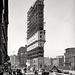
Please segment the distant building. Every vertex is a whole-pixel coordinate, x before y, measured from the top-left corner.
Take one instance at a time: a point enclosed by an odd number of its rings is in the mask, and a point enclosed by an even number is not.
[[[44,57],[44,65],[49,66],[51,65],[51,61],[49,57]]]
[[[37,70],[39,70],[39,68],[42,68],[44,64],[44,49],[45,37],[44,22],[44,12],[43,14],[44,8],[44,0],[36,0],[33,6],[32,5],[27,13],[27,61],[30,65],[30,67],[32,67]]]
[[[26,67],[27,57],[27,47],[20,47],[18,51],[18,55],[19,63],[19,67]]]
[[[65,49],[65,54],[64,52],[65,60],[65,67],[66,69],[70,69],[75,70],[75,48],[69,48]]]
[[[53,66],[58,66],[59,62],[58,64],[58,59],[57,58],[53,58],[53,62],[52,60],[53,64]]]
[[[64,63],[64,56],[58,56],[55,58],[53,58],[52,63],[53,61],[53,66],[55,66],[61,69],[63,69]]]
[[[18,56],[17,55],[14,55],[10,56],[11,68],[17,68],[19,63],[18,58]]]
[[[50,58],[50,63],[52,67],[53,65],[53,58]]]
[[[9,59],[8,52],[7,54],[8,41],[8,31],[7,33],[8,29],[8,0],[0,0],[0,65],[1,65],[8,61]]]
[[[58,67],[62,69],[63,69],[64,63],[64,56],[57,56],[58,62]]]
[[[47,70],[51,70],[51,69],[53,66],[53,58],[45,57],[44,58],[44,68]]]

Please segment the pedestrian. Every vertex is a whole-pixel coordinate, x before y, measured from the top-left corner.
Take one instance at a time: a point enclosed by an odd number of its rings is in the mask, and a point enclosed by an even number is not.
[[[10,68],[9,73],[9,75],[12,75],[12,70]]]
[[[13,75],[16,75],[16,73],[17,72],[13,71]]]
[[[24,72],[26,73],[27,69],[28,68],[24,68]]]
[[[0,75],[3,75],[3,72],[0,72]]]
[[[12,75],[12,72],[9,72],[9,75]]]
[[[20,69],[19,70],[18,68],[17,75],[23,75]]]
[[[35,69],[34,75],[38,75],[37,69],[36,71]]]
[[[46,70],[42,69],[42,75],[44,75],[45,71]]]

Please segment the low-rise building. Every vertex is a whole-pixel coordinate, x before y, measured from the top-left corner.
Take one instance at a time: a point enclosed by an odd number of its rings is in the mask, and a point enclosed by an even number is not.
[[[20,47],[18,51],[18,55],[19,63],[19,67],[26,67],[27,57],[27,52],[25,51],[27,51],[26,47]]]
[[[18,56],[16,55],[12,55],[10,56],[11,68],[17,68],[19,63],[18,60]]]
[[[64,56],[58,56],[55,58],[53,58],[52,63],[53,61],[53,66],[57,66],[58,68],[63,69],[64,63]]]
[[[46,66],[50,66],[51,64],[50,58],[48,57],[44,57],[44,65]]]
[[[65,50],[65,54],[64,52],[65,60],[65,68],[68,69],[75,70],[75,48],[68,48],[66,49]]]

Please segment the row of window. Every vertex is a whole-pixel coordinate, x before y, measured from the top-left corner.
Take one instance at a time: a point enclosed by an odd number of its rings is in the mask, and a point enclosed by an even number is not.
[[[37,40],[42,40],[43,36],[42,33],[44,32],[40,31],[36,33],[28,40],[27,41],[27,45],[28,45]],[[41,33],[40,34],[40,35],[37,34]],[[38,37],[39,37],[39,38],[38,39]]]

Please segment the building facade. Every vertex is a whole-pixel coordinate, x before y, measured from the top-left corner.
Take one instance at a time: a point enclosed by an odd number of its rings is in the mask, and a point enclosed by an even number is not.
[[[44,16],[43,18],[44,14],[43,11],[44,13],[44,0],[36,0],[36,1],[33,5],[33,7],[32,5],[27,13],[27,55],[28,59],[27,57],[28,60],[27,60],[30,65],[30,67],[33,67],[38,70],[39,68],[43,67],[44,57],[43,59],[44,55],[44,49],[45,37],[44,22]]]
[[[7,54],[8,42],[8,0],[0,0],[0,65],[1,65],[8,61],[9,59],[8,52]]]
[[[65,50],[65,54],[64,52],[65,60],[65,68],[68,69],[75,70],[75,48],[68,48],[66,49]]]
[[[44,57],[44,65],[46,66],[50,66],[51,64],[52,66],[51,61],[49,57]]]
[[[53,61],[53,66],[55,66],[61,69],[63,69],[64,65],[64,56],[58,56],[55,58],[53,58],[52,63]]]
[[[25,47],[20,47],[18,51],[18,53],[19,65],[17,66],[22,67],[26,67],[27,57],[27,48]]]
[[[10,56],[11,68],[14,68],[12,69],[18,68],[19,61],[18,60],[18,56],[16,55],[12,55]]]

